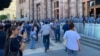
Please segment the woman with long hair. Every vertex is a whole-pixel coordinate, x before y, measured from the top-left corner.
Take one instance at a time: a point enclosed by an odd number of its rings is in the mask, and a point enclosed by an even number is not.
[[[31,49],[35,49],[35,40],[37,39],[36,36],[37,28],[35,24],[32,26],[31,33]]]
[[[8,41],[6,45],[8,46],[7,50],[8,48],[8,52],[6,49],[6,56],[22,56],[21,50],[22,51],[23,51],[25,46],[27,34],[26,31],[24,33],[21,40],[19,38],[18,33],[19,35],[19,30],[18,26],[12,26],[10,30],[11,34],[10,36],[9,34],[7,39]]]
[[[37,36],[36,41],[38,41],[39,37],[38,36],[40,29],[39,23],[37,21],[36,23],[35,21],[34,26],[36,26],[37,30],[36,33],[36,38]]]

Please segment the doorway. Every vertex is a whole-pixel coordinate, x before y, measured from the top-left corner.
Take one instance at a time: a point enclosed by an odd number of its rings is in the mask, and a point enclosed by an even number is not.
[[[100,13],[100,8],[96,8],[96,16],[97,18]]]

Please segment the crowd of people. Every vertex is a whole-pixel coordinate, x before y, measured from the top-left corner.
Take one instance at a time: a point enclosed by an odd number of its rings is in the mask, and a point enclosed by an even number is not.
[[[31,21],[33,22],[26,21],[28,22],[22,21],[17,21],[19,22],[13,21],[12,22],[10,21],[0,22],[0,56],[23,56],[23,50],[24,50],[26,45],[29,44],[30,44],[30,49],[34,49],[37,47],[34,45],[38,43],[35,43],[39,41],[39,37],[40,37],[39,35],[40,33],[43,38],[43,44],[45,48],[44,51],[47,52],[48,52],[50,45],[50,39],[53,39],[55,42],[56,43],[64,41],[66,43],[65,45],[65,49],[68,53],[69,56],[74,55],[72,56],[77,56],[78,54],[79,49],[80,51],[80,44],[79,39],[80,41],[80,36],[75,29],[75,27],[73,23],[71,22],[73,21],[65,21],[67,22],[63,25],[62,29],[64,30],[64,34],[63,39],[65,40],[61,40],[61,29],[59,20],[56,20],[52,21]]]
[[[90,15],[92,16],[87,16],[77,17],[79,16],[71,17],[73,16],[69,17],[66,17],[65,19],[73,21],[75,23],[95,23],[100,24],[100,15],[97,15],[99,16],[95,18],[93,14]]]

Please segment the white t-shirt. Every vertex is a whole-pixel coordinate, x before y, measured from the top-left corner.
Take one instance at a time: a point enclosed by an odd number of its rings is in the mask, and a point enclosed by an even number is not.
[[[51,28],[49,24],[46,24],[42,26],[41,30],[43,35],[45,35],[50,34]]]
[[[66,40],[66,46],[68,49],[75,50],[77,51],[79,47],[78,46],[78,42],[76,41],[80,39],[80,35],[75,31],[71,30],[67,31],[66,31],[64,35],[64,39]]]
[[[32,37],[36,37],[36,32],[35,31],[31,31],[31,35]]]

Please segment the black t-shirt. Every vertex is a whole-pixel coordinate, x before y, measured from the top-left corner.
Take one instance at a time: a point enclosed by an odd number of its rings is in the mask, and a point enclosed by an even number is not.
[[[18,52],[19,51],[20,56],[23,56],[23,54],[21,50],[19,50],[20,46],[21,46],[20,43],[22,39],[22,37],[18,35],[16,38],[11,38],[9,39],[10,45],[10,50],[13,52]]]
[[[20,43],[22,40],[22,36],[19,36],[18,34],[17,38]]]
[[[20,46],[19,39],[15,38],[10,38],[9,41],[10,46],[10,50],[13,52],[15,52],[19,51]]]
[[[0,31],[0,50],[4,49],[4,47],[6,39],[6,33],[4,31]]]
[[[20,43],[22,39],[22,37],[18,35],[16,38],[12,38],[8,39],[10,40],[10,47],[11,51],[18,51],[20,47]]]
[[[19,40],[19,44],[22,40],[22,36],[19,36],[18,34],[17,39]],[[23,54],[21,50],[19,50],[20,56],[23,56]]]

